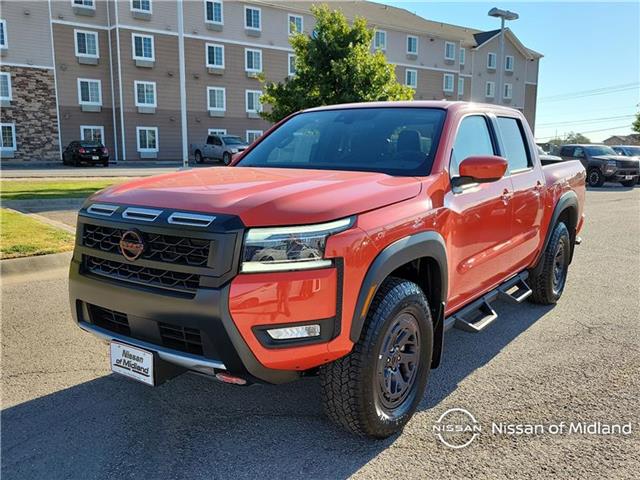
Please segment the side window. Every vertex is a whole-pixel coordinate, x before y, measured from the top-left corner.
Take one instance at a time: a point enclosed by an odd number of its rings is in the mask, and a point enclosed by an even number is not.
[[[530,156],[521,122],[517,118],[503,117],[498,117],[497,121],[501,139],[505,150],[504,155],[508,162],[509,171],[516,171],[526,169],[532,167],[532,162]]]
[[[207,137],[207,139],[206,144],[211,145],[215,144],[214,143],[213,137],[214,139],[214,137],[210,135],[210,136]]]
[[[573,149],[572,147],[568,147],[564,146],[566,147],[562,147],[560,151],[560,156],[564,156],[571,157],[573,153]]]
[[[452,153],[449,172],[451,178],[459,176],[459,164],[465,159],[471,156],[482,155],[493,155],[495,154],[486,119],[482,116],[470,116],[463,119],[458,130]]]
[[[213,144],[217,146],[222,146],[222,141],[219,137],[215,136],[211,138],[213,138]]]
[[[584,149],[581,147],[576,147],[574,151],[573,157],[578,158],[584,158],[585,156]]]

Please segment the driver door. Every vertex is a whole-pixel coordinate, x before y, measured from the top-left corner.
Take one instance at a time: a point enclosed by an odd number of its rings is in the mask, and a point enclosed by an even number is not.
[[[474,299],[503,281],[510,264],[509,251],[509,243],[511,236],[512,212],[511,198],[514,193],[510,177],[506,176],[494,182],[472,184],[453,188],[445,195],[444,204],[450,215],[446,240],[449,253],[449,297],[447,301],[447,313],[451,313],[470,300]],[[496,136],[488,119],[483,114],[464,117],[459,126],[451,155],[449,174],[451,178],[457,177],[459,165],[465,158],[476,155],[498,155]]]

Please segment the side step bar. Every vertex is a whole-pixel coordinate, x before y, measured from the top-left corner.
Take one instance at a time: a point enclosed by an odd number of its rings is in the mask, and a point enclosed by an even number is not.
[[[517,304],[521,303],[533,293],[526,281],[529,272],[522,272],[510,279],[482,297],[445,319],[444,329],[447,330],[454,327],[469,332],[476,333],[481,331],[488,327],[499,316],[492,307],[491,303],[497,298],[513,303]]]

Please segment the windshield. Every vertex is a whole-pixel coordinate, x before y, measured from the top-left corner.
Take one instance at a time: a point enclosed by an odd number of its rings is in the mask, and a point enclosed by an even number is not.
[[[239,137],[235,136],[225,136],[223,137],[222,137],[226,145],[242,145],[246,143]]]
[[[100,141],[94,140],[84,140],[80,142],[80,145],[83,147],[101,147],[102,145]]]
[[[617,155],[617,154],[611,147],[607,146],[587,146],[585,148],[589,154],[593,156],[602,155]]]
[[[445,115],[445,110],[429,108],[407,108],[387,107],[326,110],[302,113],[293,117],[257,144],[237,165],[241,167],[269,167],[343,170],[379,172],[401,176],[420,176],[429,175]]]

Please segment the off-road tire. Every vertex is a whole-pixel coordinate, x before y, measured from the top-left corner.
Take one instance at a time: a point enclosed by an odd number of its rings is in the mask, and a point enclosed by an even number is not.
[[[228,166],[231,162],[232,158],[230,153],[226,152],[224,154],[223,152],[222,163],[226,166]]]
[[[195,154],[195,160],[197,164],[200,164],[204,162],[203,157],[200,151],[196,151]]]
[[[433,346],[433,327],[428,301],[420,287],[412,282],[390,276],[380,287],[372,302],[359,339],[349,355],[323,366],[320,370],[323,409],[330,419],[354,434],[379,438],[385,438],[401,430],[414,413],[425,392],[431,361]],[[384,364],[381,348],[389,345],[388,340],[400,318],[411,318],[417,328],[418,347],[413,380],[400,404],[392,411],[381,405],[379,389],[379,360]]]
[[[588,171],[587,177],[588,185],[591,187],[599,187],[603,186],[605,182],[605,178],[601,171],[597,168],[593,168]]]
[[[529,300],[534,303],[548,305],[555,304],[562,295],[565,286],[571,254],[571,243],[569,231],[563,222],[559,222],[555,226],[548,244],[539,261],[540,263],[537,267],[533,269],[529,277],[529,284],[533,293],[529,296]],[[554,279],[556,275],[557,262],[560,255],[563,268],[561,283]],[[562,249],[560,253],[558,249]]]
[[[620,182],[622,186],[627,187],[633,187],[638,183],[638,179],[632,179],[634,180],[622,181]]]

